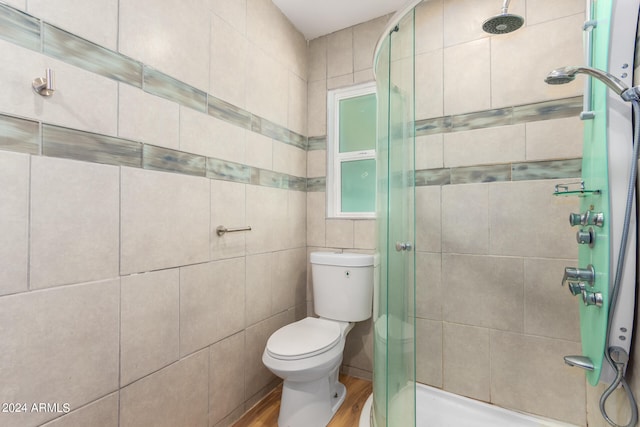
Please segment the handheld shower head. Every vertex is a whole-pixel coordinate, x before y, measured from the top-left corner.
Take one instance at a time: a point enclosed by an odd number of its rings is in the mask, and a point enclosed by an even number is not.
[[[519,29],[524,23],[524,19],[520,16],[508,13],[508,5],[511,0],[505,0],[503,5],[501,14],[485,20],[482,27],[485,32],[492,34],[505,34]]]
[[[616,77],[606,72],[591,67],[581,66],[566,66],[554,70],[549,73],[545,79],[545,83],[554,85],[569,83],[575,79],[576,74],[586,74],[601,81],[617,94],[627,101],[631,100],[630,96],[635,96],[635,90],[631,90],[620,80]]]

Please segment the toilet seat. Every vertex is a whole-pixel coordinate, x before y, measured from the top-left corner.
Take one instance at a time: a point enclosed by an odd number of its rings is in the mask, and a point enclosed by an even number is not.
[[[341,329],[339,323],[319,318],[308,317],[283,327],[271,335],[266,346],[266,351],[271,357],[282,360],[294,360],[308,358],[325,352],[334,347],[340,342],[341,336]]]

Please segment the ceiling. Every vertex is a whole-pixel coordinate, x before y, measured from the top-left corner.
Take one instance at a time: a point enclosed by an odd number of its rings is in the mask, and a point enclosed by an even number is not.
[[[273,2],[305,37],[308,41],[312,39],[394,12],[406,4],[407,0],[273,0]]]

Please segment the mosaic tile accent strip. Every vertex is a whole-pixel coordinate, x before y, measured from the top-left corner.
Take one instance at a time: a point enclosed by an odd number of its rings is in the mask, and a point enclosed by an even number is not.
[[[499,165],[494,165],[478,166],[454,168],[451,171],[451,184],[481,183],[505,181],[511,181],[511,165],[507,164],[501,164]]]
[[[45,124],[42,124],[42,154],[47,156],[58,157],[119,166],[127,166],[140,168],[142,164],[142,144],[140,143],[112,137]]]
[[[225,161],[213,158],[206,158],[206,176],[209,178],[242,183],[250,184],[252,176],[252,168],[249,166],[232,162]]]
[[[567,160],[543,161],[538,162],[516,163],[512,165],[512,181],[532,180],[551,179],[572,178],[576,178],[581,176],[582,159],[569,159]]]
[[[40,150],[39,137],[40,134],[38,122],[13,117],[0,115],[0,149],[5,150],[30,154],[38,154]]]
[[[86,40],[48,24],[44,24],[43,47],[43,52],[48,55],[97,74],[140,88],[142,87],[142,64],[125,56]]]
[[[0,4],[0,38],[32,50],[40,51],[41,47],[40,26],[40,20],[16,9],[4,4]]]
[[[315,177],[311,178],[306,178],[306,192],[326,192],[326,177]]]
[[[438,186],[447,185],[451,184],[451,170],[447,168],[448,169],[439,169],[419,170],[415,171],[415,186]]]
[[[307,150],[309,151],[320,150],[326,150],[327,143],[327,139],[326,136],[316,136],[312,137],[309,137],[308,140]]]
[[[254,115],[252,118],[251,130],[274,139],[306,150],[307,146],[307,141],[305,137],[268,120]]]
[[[306,179],[296,177],[282,173],[258,168],[252,168],[251,175],[251,184],[270,187],[274,188],[289,189],[304,191],[306,190]]]
[[[524,123],[534,121],[539,121],[578,116],[582,109],[582,96],[568,98],[531,104],[470,113],[453,116],[447,116],[436,118],[424,119],[416,121],[416,136],[463,131]]]
[[[243,128],[251,130],[252,124],[252,115],[248,112],[211,95],[208,95],[208,114],[214,117]]]
[[[172,172],[189,175],[205,177],[206,173],[206,157],[188,153],[156,146],[144,144],[142,158],[142,167],[145,169]]]
[[[164,98],[201,112],[207,112],[207,94],[204,92],[159,71],[145,65],[143,68],[143,89],[147,92]]]

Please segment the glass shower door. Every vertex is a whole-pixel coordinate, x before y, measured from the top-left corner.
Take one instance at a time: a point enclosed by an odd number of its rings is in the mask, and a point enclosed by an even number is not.
[[[378,126],[377,165],[378,181],[377,198],[378,246],[381,259],[379,281],[377,285],[374,316],[374,390],[373,425],[378,426],[410,427],[415,426],[415,272],[414,237],[415,231],[414,172],[414,15],[411,11],[388,36],[379,53],[376,70],[378,89]]]

